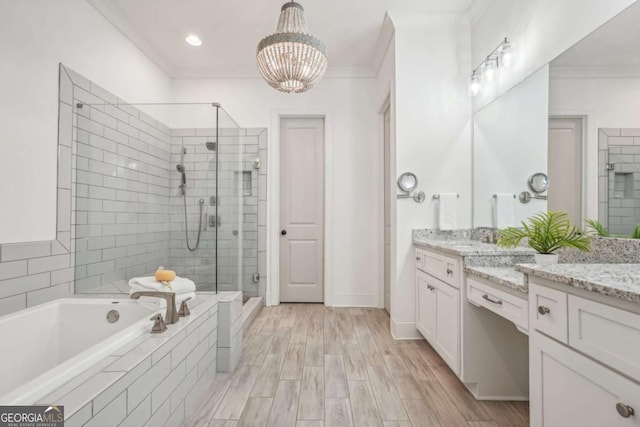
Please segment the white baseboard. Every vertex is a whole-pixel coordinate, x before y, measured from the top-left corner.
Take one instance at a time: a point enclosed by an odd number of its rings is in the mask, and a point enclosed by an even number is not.
[[[399,340],[423,340],[424,338],[419,332],[416,328],[415,322],[405,321],[397,321],[391,320],[391,333],[394,339]]]
[[[375,294],[367,294],[347,293],[342,294],[333,294],[333,300],[331,306],[338,307],[378,307],[378,296]]]

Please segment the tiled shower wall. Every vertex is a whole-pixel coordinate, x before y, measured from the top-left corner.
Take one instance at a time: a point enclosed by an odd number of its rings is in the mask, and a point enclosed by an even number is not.
[[[171,129],[71,70],[61,66],[58,144],[57,223],[56,240],[0,245],[0,315],[15,311],[74,293],[74,272],[77,276],[77,291],[82,292],[98,287],[107,292],[126,291],[125,279],[135,275],[151,273],[159,265],[182,267],[174,257],[188,259],[189,255],[183,252],[184,238],[172,228],[183,223],[183,214],[178,200],[174,197],[179,177],[171,154],[176,154],[177,145],[171,141]],[[255,233],[254,200],[250,199],[243,203],[229,195],[223,196],[226,185],[233,192],[233,174],[222,176],[220,209],[222,225],[218,231],[227,226],[229,235],[218,242],[219,248],[227,253],[220,260],[224,265],[219,274],[222,283],[242,276],[245,292],[265,294],[266,279],[266,131],[259,129],[239,134],[244,138],[230,138],[237,142],[253,144],[252,136],[257,138],[262,167],[257,179],[253,170],[251,186],[253,191],[258,179],[258,233]],[[250,146],[246,154],[235,145],[221,143],[221,160],[240,165],[229,170],[233,172],[247,168],[247,163],[241,164],[243,156],[254,157],[256,147]],[[249,249],[254,239],[258,239],[258,269],[262,278],[257,286],[251,281],[256,259],[247,261],[246,265],[240,264],[243,246]],[[216,235],[207,228],[202,234],[205,244],[197,262],[206,271],[215,272],[215,253],[208,249],[206,240]],[[208,178],[216,171],[204,163],[194,166],[193,185],[206,169]],[[192,200],[189,208],[191,237],[194,237],[196,213]],[[205,290],[210,277],[199,283]],[[216,184],[212,182],[198,184],[204,187]],[[225,203],[236,208],[224,209]],[[215,194],[210,187],[205,192]],[[252,249],[245,254],[255,254]]]
[[[640,224],[640,129],[618,128],[612,129],[599,129],[599,219],[607,228],[610,233],[621,234],[630,236],[636,225]],[[613,163],[613,170],[607,170],[607,163]]]
[[[74,88],[74,150],[73,155],[75,239],[76,262],[75,269],[76,292],[82,293],[91,291],[110,292],[126,291],[128,278],[149,274],[169,261],[169,183],[170,132],[168,128],[136,108],[126,105],[119,105],[121,101],[105,91],[92,92],[90,83],[81,83]]]
[[[207,150],[205,143],[209,141],[214,142],[216,135],[215,129],[197,129],[173,129],[171,133],[171,178],[170,259],[169,264],[182,275],[192,278],[204,290],[215,290],[216,276],[215,252],[216,244],[216,228],[208,226],[209,215],[214,215],[216,211],[215,200],[210,199],[216,195],[216,184],[215,152]],[[184,202],[178,186],[181,182],[181,174],[177,172],[176,167],[183,159],[187,180],[187,212],[189,236],[189,242],[192,249],[196,246],[200,213],[200,198],[204,201],[202,208],[202,230],[198,249],[193,253],[186,248]],[[183,146],[187,151],[183,158],[181,152]]]

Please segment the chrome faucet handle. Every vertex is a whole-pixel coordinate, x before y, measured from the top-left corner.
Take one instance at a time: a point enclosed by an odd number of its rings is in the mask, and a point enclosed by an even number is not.
[[[187,302],[193,298],[189,297],[182,300],[178,313],[178,317],[185,317],[191,315]]]
[[[166,323],[164,321],[162,314],[158,313],[150,318],[150,320],[154,320],[154,324],[151,331],[152,334],[162,333],[166,331],[167,329]]]

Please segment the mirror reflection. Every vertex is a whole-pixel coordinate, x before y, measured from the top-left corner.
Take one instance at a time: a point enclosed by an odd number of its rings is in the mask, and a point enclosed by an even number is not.
[[[640,116],[637,111],[640,101],[640,52],[637,47],[640,36],[640,4],[636,3],[554,60],[550,65],[549,158],[549,208],[564,210],[570,213],[574,220],[599,220],[608,232],[630,236],[640,221]],[[553,174],[561,168],[565,169],[563,181]]]

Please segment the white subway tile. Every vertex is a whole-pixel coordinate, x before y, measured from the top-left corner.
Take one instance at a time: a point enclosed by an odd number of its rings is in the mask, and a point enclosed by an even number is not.
[[[168,355],[152,366],[153,367],[135,381],[128,389],[128,407],[136,407],[169,373],[171,368],[171,363],[170,358]]]
[[[27,307],[30,307],[44,303],[55,299],[68,297],[70,294],[68,283],[66,283],[44,288],[39,290],[33,291],[27,293]]]
[[[110,427],[119,425],[121,421],[125,419],[127,414],[127,393],[123,392],[118,396],[99,412],[96,415],[96,410],[94,406],[94,416],[90,421],[85,424],[85,427]]]

